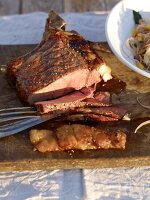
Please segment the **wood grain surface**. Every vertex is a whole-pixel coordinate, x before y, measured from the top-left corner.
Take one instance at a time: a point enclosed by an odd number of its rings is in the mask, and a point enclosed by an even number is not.
[[[120,0],[105,0],[106,8],[107,11],[111,10]]]
[[[0,0],[0,15],[5,15],[16,14],[21,13],[19,14],[33,12],[37,11],[41,11],[48,12],[52,9],[60,13],[65,12],[78,12],[97,11],[107,11],[111,10],[114,5],[121,0]]]
[[[113,54],[114,53],[109,53],[98,51],[97,52],[100,56],[104,57],[108,65],[111,67],[113,75],[117,76],[119,79],[127,83],[127,89],[131,90],[135,90],[142,93],[146,92],[150,92],[150,79],[143,76],[135,72],[128,68],[117,59]]]
[[[63,0],[24,0],[26,1],[22,1],[22,12],[25,13],[29,12],[42,11],[49,12],[49,10],[54,10],[59,13],[63,12]]]
[[[76,0],[64,0],[64,11],[67,12],[80,12],[95,11],[105,11],[106,9],[106,5],[105,0],[84,0],[80,1]]]
[[[127,131],[127,145],[125,150],[101,150],[75,151],[74,153],[66,152],[41,153],[32,151],[32,145],[30,144],[28,131],[25,131],[12,136],[0,139],[0,171],[27,170],[35,170],[40,169],[44,170],[51,169],[70,169],[93,168],[111,167],[140,166],[150,165],[150,127],[146,126],[140,130],[137,134],[132,133],[138,124],[146,119],[150,118],[150,110],[142,108],[141,106],[137,104],[136,98],[140,91],[142,96],[146,100],[143,102],[148,103],[150,99],[150,80],[135,73],[130,70],[117,60],[118,59],[111,53],[96,51],[103,56],[112,69],[113,74],[127,83],[127,91],[112,95],[112,101],[116,104],[122,104],[132,113],[132,122],[120,122],[116,124],[106,124],[113,128],[120,128]],[[17,95],[16,90],[9,86],[5,76],[1,72],[0,77],[0,90],[1,94],[0,103],[0,108],[17,106],[22,105]],[[11,59],[23,54],[34,48],[34,45],[18,45],[16,46],[0,46],[0,64],[3,65],[7,63]]]
[[[21,0],[13,0],[13,4],[12,5],[12,0],[0,0],[0,15],[5,15],[18,14],[19,13],[20,1]]]

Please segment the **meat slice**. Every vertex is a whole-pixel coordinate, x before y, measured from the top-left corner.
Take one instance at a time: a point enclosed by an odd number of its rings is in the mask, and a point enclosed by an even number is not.
[[[71,108],[78,107],[81,105],[81,101],[87,98],[89,98],[93,96],[94,88],[90,87],[88,88],[83,88],[83,89],[79,91],[75,91],[69,94],[59,98],[53,100],[40,102],[35,103],[35,105],[39,113],[42,114],[51,112],[59,110],[63,111],[67,110]]]
[[[93,88],[85,88],[80,91],[76,91],[72,93],[54,100],[39,102],[35,104],[39,113],[42,114],[60,110],[63,111],[68,111],[68,114],[78,114],[78,113],[83,115],[84,116],[80,118],[90,119],[94,119],[97,121],[113,121],[122,119],[126,114],[127,110],[121,107],[108,105],[106,103],[104,99],[104,104],[100,101],[97,99],[91,98],[87,98],[93,95]],[[73,119],[68,116],[64,119],[66,120]]]
[[[86,121],[101,122],[107,122],[114,121],[118,121],[119,119],[108,116],[103,115],[99,115],[91,113],[82,113],[84,114],[78,113],[80,114],[73,114],[66,116],[65,116],[57,121],[64,121],[73,122]]]
[[[88,99],[84,99],[81,103],[80,107],[87,106],[98,107],[100,107],[103,106],[101,107],[106,106],[110,106],[111,104],[104,101],[105,102],[101,101],[97,100],[99,99],[91,98],[86,98]]]
[[[72,112],[76,113],[89,114],[101,115],[106,116],[117,119],[122,119],[125,115],[127,112],[127,110],[123,108],[115,106],[111,106],[109,107],[95,107],[97,108],[93,107],[83,107],[71,109],[72,111]]]
[[[112,106],[108,107],[80,107],[70,108],[69,115],[67,115],[60,119],[57,120],[60,121],[68,121],[70,122],[85,121],[104,122],[111,121],[117,121],[122,119],[126,116],[127,112],[127,110],[120,107]]]
[[[126,133],[119,130],[113,131],[108,131],[98,128],[85,125],[75,124],[71,124],[73,125],[62,125],[55,130],[40,130],[34,129],[30,131],[30,140],[34,147],[34,150],[37,150],[43,152],[56,151],[60,151],[74,149],[88,150],[89,149],[107,149],[114,148],[125,149],[126,139]],[[46,140],[46,145],[45,143]]]
[[[112,78],[111,75],[111,71],[106,65],[103,59],[98,56],[90,47],[85,39],[81,35],[70,32],[65,32],[60,25],[60,23],[58,27],[54,20],[51,21],[51,15],[50,13],[47,23],[45,32],[43,35],[43,40],[33,52],[26,55],[17,59],[13,62],[8,64],[9,68],[8,67],[9,74],[13,74],[14,77],[16,77],[16,85],[21,98],[30,104],[32,104],[35,102],[41,101],[49,99],[53,99],[67,94],[75,90],[79,90],[85,87],[88,87],[99,82],[103,79],[106,81]]]
[[[59,110],[66,111],[70,111],[74,109],[76,112],[76,108],[81,107],[97,107],[110,106],[110,104],[108,104],[101,102],[96,99],[92,98],[87,98],[87,95],[79,91],[76,91],[62,97],[58,98],[54,100],[45,101],[41,102],[38,102],[34,104],[36,106],[37,110],[40,114],[43,114]]]
[[[75,108],[82,107],[95,107],[110,106],[110,94],[107,92],[102,92],[98,93],[98,97],[97,94],[94,99],[93,95],[95,89],[93,88],[95,87],[90,87],[88,88],[84,88],[79,91],[75,91],[62,97],[52,100],[39,102],[35,103],[35,105],[37,109],[40,114],[43,114],[59,110],[65,111],[68,110],[75,110],[77,113],[78,111],[79,110]]]
[[[103,122],[114,121],[118,121],[119,119],[108,116],[102,115],[98,115],[91,113],[87,113],[83,114],[86,120],[96,121],[95,122],[97,121],[98,122]]]
[[[99,91],[101,92],[96,92],[96,95],[95,93],[94,98],[98,100],[98,101],[103,103],[104,104],[109,105],[110,103],[110,94],[111,93],[107,92]]]

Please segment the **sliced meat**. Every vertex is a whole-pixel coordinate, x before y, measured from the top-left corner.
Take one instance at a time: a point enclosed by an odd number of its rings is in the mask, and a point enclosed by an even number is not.
[[[54,100],[39,102],[35,103],[35,105],[39,113],[42,114],[51,112],[59,110],[64,111],[69,109],[72,108],[80,106],[82,100],[84,100],[86,98],[91,97],[93,96],[94,88],[90,87],[88,88],[83,88],[82,90],[73,92],[69,94],[62,97],[58,98]]]
[[[110,103],[110,93],[109,92],[105,92],[101,91],[102,92],[96,92],[96,95],[95,93],[94,98],[98,100],[98,101],[103,103],[104,104],[109,105]]]
[[[123,119],[127,112],[127,110],[123,109],[124,108],[113,106],[109,106],[111,107],[82,107],[70,108],[70,111],[67,116],[65,116],[59,120],[62,121],[74,121],[72,122],[81,121],[91,121],[100,122],[113,121],[117,121]]]
[[[95,121],[100,122],[117,121],[119,120],[116,118],[115,118],[108,116],[102,115],[98,115],[90,113],[89,114],[87,113],[85,114],[84,115],[84,116],[86,119],[87,120]]]
[[[97,108],[93,107],[83,107],[71,109],[73,111],[71,112],[77,113],[88,114],[92,114],[90,113],[97,115],[102,115],[117,119],[122,119],[125,115],[127,112],[127,110],[123,108],[115,106],[111,106],[109,107],[95,107]]]
[[[62,122],[66,121],[69,122],[73,122],[86,121],[87,120],[85,116],[83,115],[85,114],[73,114],[65,116],[63,118],[57,119],[57,121]]]
[[[119,130],[115,131],[108,131],[98,128],[92,127],[85,125],[75,124],[71,124],[73,125],[63,125],[59,127],[54,131],[55,130],[36,130],[34,129],[30,131],[30,139],[35,149],[42,152],[55,151],[60,151],[74,149],[79,149],[83,150],[92,149],[105,149],[114,148],[125,149],[126,139],[126,133],[123,132]],[[46,140],[46,145],[45,143]]]
[[[81,114],[82,113],[78,114],[73,114],[66,116],[65,116],[58,121],[67,121],[71,122],[84,121],[89,121],[100,122],[117,121],[120,119],[110,117],[108,116],[102,115],[98,115],[91,113],[85,113]]]
[[[37,109],[37,111],[41,114],[49,113],[55,111],[59,110],[66,111],[71,111],[76,108],[81,107],[88,107],[92,106],[93,107],[105,106],[109,106],[111,105],[104,104],[93,98],[89,98],[82,101],[83,98],[86,98],[86,96],[82,93],[80,91],[76,91],[62,97],[58,98],[54,100],[52,100],[40,102],[35,103],[35,105]]]
[[[9,74],[13,74],[14,77],[16,77],[16,85],[21,98],[30,104],[32,104],[35,102],[41,101],[49,99],[53,99],[67,94],[75,90],[79,90],[85,87],[88,87],[99,82],[103,79],[106,81],[112,78],[111,75],[111,71],[106,65],[102,58],[99,57],[90,47],[87,42],[83,37],[78,34],[73,33],[64,31],[59,23],[54,23],[54,20],[51,21],[51,15],[50,13],[47,23],[45,33],[43,36],[43,40],[33,52],[26,55],[17,59],[13,62],[8,64],[8,68]],[[59,22],[61,21],[59,16]],[[54,19],[57,17],[55,15]]]
[[[111,106],[111,104],[110,103],[106,103],[104,100],[104,102],[97,100],[99,99],[91,98],[86,98],[88,99],[84,99],[81,103],[80,107],[86,106],[99,107],[103,106],[101,107],[106,106]]]
[[[100,94],[99,93],[99,98],[95,99],[96,98],[93,98],[94,87],[90,87],[88,88],[84,88],[79,91],[76,91],[62,97],[52,100],[40,102],[35,103],[35,105],[39,113],[42,114],[52,112],[58,110],[62,110],[62,111],[74,109],[76,110],[76,107],[97,107],[106,106],[110,106],[110,94],[106,92],[105,95],[103,92],[102,94],[102,98],[100,98]],[[78,108],[77,111],[78,113]]]

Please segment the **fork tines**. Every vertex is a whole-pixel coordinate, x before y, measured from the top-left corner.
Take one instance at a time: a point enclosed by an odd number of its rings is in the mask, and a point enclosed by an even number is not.
[[[6,122],[17,120],[23,119],[36,117],[37,115],[37,111],[32,107],[16,107],[14,108],[8,108],[0,109],[0,124]]]
[[[26,128],[30,127],[32,124],[35,125],[41,122],[42,122],[41,116],[37,115],[37,112],[34,107],[16,107],[12,108],[8,108],[0,109],[0,138],[3,137],[8,136],[6,135],[11,135],[18,132],[23,130]]]

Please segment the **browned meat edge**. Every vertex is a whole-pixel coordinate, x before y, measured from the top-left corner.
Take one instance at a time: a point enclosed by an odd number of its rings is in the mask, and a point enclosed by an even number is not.
[[[74,113],[78,113],[86,115],[86,114],[88,115],[89,114],[102,115],[110,117],[110,118],[121,119],[124,117],[127,112],[127,110],[123,108],[116,106],[112,106],[108,107],[95,107],[97,108],[93,107],[83,107],[71,109],[72,112]]]
[[[38,45],[30,52],[29,52],[26,54],[18,57],[12,60],[7,64],[8,70],[8,78],[11,79],[15,84],[16,78],[16,73],[20,66],[24,63],[26,59],[32,55],[42,46],[44,41],[46,41],[51,33],[51,29],[54,28],[65,30],[66,22],[56,13],[52,10],[51,10],[47,19],[45,26],[45,30],[44,30],[42,42]]]
[[[99,115],[91,113],[84,113],[82,114],[73,114],[65,116],[62,118],[58,120],[61,121],[67,121],[72,122],[83,121],[87,121],[102,122],[107,122],[114,121],[118,121],[119,119],[108,116],[103,115]]]
[[[39,113],[42,114],[52,112],[56,110],[65,110],[63,111],[77,107],[92,106],[98,107],[103,106],[110,106],[110,95],[108,92],[104,92],[98,93],[98,97],[96,94],[95,98],[91,98],[93,97],[94,88],[90,87],[88,88],[83,88],[82,90],[73,92],[69,94],[59,98],[52,100],[40,102],[35,103],[35,105]]]
[[[47,20],[44,33],[43,38],[40,44],[31,52],[12,61],[8,63],[8,73],[10,78],[15,79],[16,77],[16,86],[20,96],[22,100],[27,102],[31,105],[39,101],[43,101],[49,99],[54,99],[58,97],[63,96],[73,91],[82,89],[84,87],[88,87],[98,83],[102,80],[106,81],[112,78],[110,68],[105,64],[104,60],[95,53],[90,47],[87,41],[80,35],[74,32],[67,32],[63,30],[66,24],[55,12],[51,11]]]

